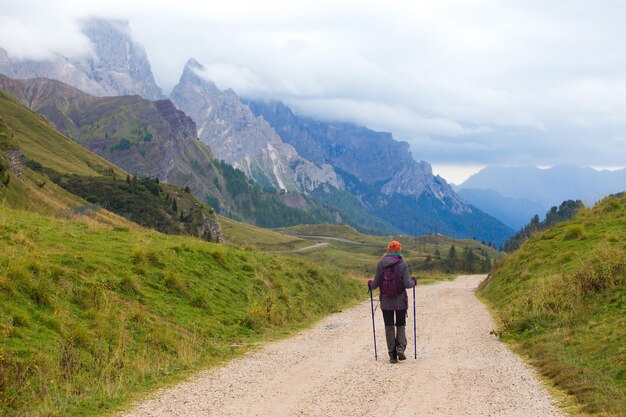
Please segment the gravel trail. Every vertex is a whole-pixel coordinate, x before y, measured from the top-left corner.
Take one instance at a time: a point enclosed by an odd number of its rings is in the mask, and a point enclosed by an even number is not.
[[[374,361],[370,303],[366,303],[324,319],[313,328],[288,339],[268,344],[245,357],[234,359],[224,366],[202,372],[195,377],[172,388],[157,391],[145,402],[137,405],[126,416],[357,416],[560,416],[549,395],[537,380],[531,369],[490,333],[495,327],[486,307],[475,297],[474,290],[485,276],[460,276],[453,281],[417,288],[417,360],[413,359],[413,328],[412,305],[407,319],[408,359],[397,364],[388,363],[384,338],[384,327],[380,310],[376,310],[376,329],[379,360]]]
[[[276,254],[285,253],[293,253],[302,252],[330,245],[326,242],[318,242],[318,243],[308,246],[301,248],[291,250],[279,251],[265,251],[262,253],[272,253]]]

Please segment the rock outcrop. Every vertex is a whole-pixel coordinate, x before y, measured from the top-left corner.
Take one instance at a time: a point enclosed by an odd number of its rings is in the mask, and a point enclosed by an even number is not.
[[[212,214],[207,215],[203,215],[203,231],[200,237],[204,240],[216,243],[223,243],[224,239],[221,228],[221,225],[218,220],[216,215]]]
[[[92,43],[93,54],[71,57],[57,56],[51,60],[39,61],[28,60],[22,61],[12,59],[0,44],[0,73],[13,78],[27,78],[44,77],[58,80],[75,87],[94,96],[113,96],[137,94],[148,99],[163,99],[161,89],[156,85],[146,53],[143,47],[132,40],[130,28],[127,21],[93,19],[82,21],[82,30]]]
[[[23,175],[22,165],[21,160],[22,155],[18,148],[4,151],[4,156],[8,159],[10,172],[17,178],[22,179]]]
[[[273,129],[263,118],[255,116],[251,111],[232,90],[220,91],[214,83],[202,77],[204,69],[196,60],[190,59],[187,63],[179,82],[174,88],[170,97],[176,106],[194,119],[197,123],[199,136],[202,141],[210,146],[216,156],[241,170],[258,183],[287,191],[309,191],[323,184],[330,184],[338,188],[342,187],[332,167],[327,164],[315,164],[301,157],[293,147],[283,142]]]

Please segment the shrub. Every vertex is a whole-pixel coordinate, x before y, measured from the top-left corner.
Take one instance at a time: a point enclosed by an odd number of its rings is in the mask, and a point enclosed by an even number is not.
[[[188,283],[179,277],[178,273],[168,273],[165,278],[164,284],[170,291],[178,294],[184,297],[188,296]]]
[[[134,144],[130,141],[126,139],[121,139],[118,143],[111,147],[111,150],[117,151],[121,151],[130,149],[133,145]]]
[[[8,171],[9,169],[9,164],[7,160],[0,154],[0,182],[5,185],[5,186],[9,184],[10,180],[10,176]]]
[[[128,295],[141,295],[140,285],[134,277],[130,276],[127,276],[122,278],[119,282],[117,287],[121,293]]]
[[[43,172],[44,170],[44,168],[42,164],[37,161],[30,159],[26,161],[25,166],[37,172]]]
[[[564,238],[565,240],[569,240],[580,239],[584,237],[584,231],[582,225],[572,225],[568,227],[565,231]]]
[[[622,286],[626,285],[626,257],[622,251],[605,247],[601,247],[596,250],[594,258],[591,263],[585,265],[577,272],[573,275],[573,283],[580,288],[586,294],[595,293],[620,285]]]

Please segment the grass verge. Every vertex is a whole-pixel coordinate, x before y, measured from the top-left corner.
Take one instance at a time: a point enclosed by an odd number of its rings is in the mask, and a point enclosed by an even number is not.
[[[361,285],[333,271],[304,261],[260,254],[225,245],[216,245],[185,237],[164,235],[154,232],[52,219],[28,212],[0,208],[0,410],[0,414],[18,416],[56,416],[93,415],[117,409],[135,395],[237,354],[252,342],[274,337],[277,332],[308,323],[361,297]]]
[[[481,296],[492,306],[502,325],[504,339],[511,342],[558,387],[574,398],[583,414],[614,416],[623,416],[626,408],[626,196],[604,199],[591,210],[583,210],[574,219],[533,237],[502,263],[480,289]]]

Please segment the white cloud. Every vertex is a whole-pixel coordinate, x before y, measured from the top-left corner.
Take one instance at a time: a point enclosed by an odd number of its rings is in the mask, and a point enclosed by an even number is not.
[[[393,132],[397,138],[409,141],[417,158],[424,158],[441,165],[501,163],[538,163],[548,165],[565,162],[604,166],[619,165],[626,157],[626,145],[622,140],[626,126],[626,49],[623,26],[626,4],[609,0],[592,2],[550,1],[505,2],[494,0],[432,0],[380,2],[309,0],[295,2],[238,0],[201,2],[188,0],[174,2],[157,1],[0,0],[0,44],[16,57],[48,58],[53,51],[68,55],[88,52],[88,45],[77,30],[75,19],[91,15],[129,19],[135,36],[146,47],[157,81],[166,91],[174,86],[187,59],[193,56],[207,68],[207,73],[221,89],[229,87],[244,96],[282,99],[306,114],[361,123],[373,128]]]
[[[19,60],[29,59],[40,60],[47,60],[53,58],[57,53],[66,56],[74,56],[89,53],[91,49],[89,40],[81,32],[76,21],[72,19],[51,20],[48,16],[14,16],[0,15],[0,47],[4,48],[11,58]]]
[[[443,177],[450,183],[458,185],[462,184],[467,178],[483,169],[487,165],[477,165],[433,164],[432,167],[434,174]]]

